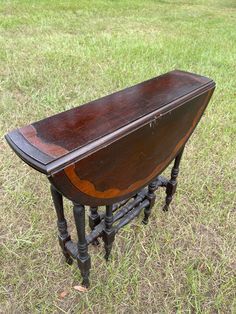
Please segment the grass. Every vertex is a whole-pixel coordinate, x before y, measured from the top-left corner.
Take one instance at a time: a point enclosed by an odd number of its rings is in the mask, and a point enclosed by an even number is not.
[[[234,0],[142,1],[137,0],[97,1],[42,1],[28,0],[14,1],[0,0],[0,122],[1,147],[0,182],[1,186],[0,255],[0,313],[7,313],[236,313],[236,221],[235,182],[236,86],[236,5]],[[91,288],[85,295],[75,291],[72,286],[80,282],[80,275],[75,266],[69,267],[65,266],[56,238],[55,214],[53,209],[46,178],[21,162],[6,144],[3,135],[12,128],[21,126],[163,73],[176,68],[194,72],[214,78],[217,86],[214,96],[202,120],[188,144],[182,161],[178,190],[169,212],[164,214],[161,209],[165,192],[160,192],[148,226],[141,225],[141,217],[121,231],[117,237],[111,260],[107,265],[103,259],[103,249],[89,248],[92,257]],[[66,210],[71,231],[74,236],[71,205],[66,201]],[[58,294],[66,288],[70,294],[61,301]]]

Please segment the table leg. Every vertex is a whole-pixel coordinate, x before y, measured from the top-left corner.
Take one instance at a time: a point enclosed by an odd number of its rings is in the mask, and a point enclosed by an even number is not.
[[[150,204],[149,206],[144,209],[144,217],[142,222],[146,225],[148,222],[149,217],[151,213],[152,207],[154,206],[155,202],[156,196],[154,192],[155,192],[155,188],[156,186],[155,182],[153,182],[149,184],[148,189],[147,199],[149,200]]]
[[[57,219],[57,225],[59,233],[58,237],[60,246],[61,246],[63,254],[66,258],[66,262],[71,265],[73,263],[73,259],[70,256],[66,249],[65,244],[66,242],[71,240],[70,236],[67,229],[67,222],[64,215],[63,201],[63,197],[62,196],[56,189],[52,184],[51,186],[51,193],[55,209],[56,209]]]
[[[105,252],[105,259],[108,260],[112,247],[113,242],[115,237],[115,231],[113,227],[112,228],[113,220],[113,210],[112,205],[108,205],[107,207],[106,205],[105,223],[105,229],[103,232],[103,237]]]
[[[83,279],[82,284],[83,286],[88,287],[89,285],[89,271],[91,267],[91,261],[90,257],[88,253],[88,245],[86,241],[85,232],[85,207],[82,205],[74,203],[73,212],[77,231],[78,239],[78,254],[77,258],[78,266],[79,268]]]
[[[168,181],[166,189],[166,197],[165,204],[163,208],[164,211],[168,211],[169,206],[173,198],[174,193],[175,194],[177,186],[177,179],[179,171],[179,166],[184,149],[184,147],[176,157],[174,163],[174,165],[171,172],[171,179]]]
[[[98,207],[90,207],[89,221],[89,225],[92,231],[93,229],[94,231],[95,226],[99,224],[101,220],[100,219],[100,215],[98,213]],[[99,245],[99,241],[100,240],[96,239],[91,243],[94,245]]]

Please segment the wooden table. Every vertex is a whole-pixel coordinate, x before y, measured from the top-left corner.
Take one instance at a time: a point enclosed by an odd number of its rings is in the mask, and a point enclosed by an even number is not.
[[[88,253],[88,245],[98,243],[98,238],[102,237],[106,251],[105,258],[108,259],[116,233],[122,227],[128,223],[144,209],[143,223],[147,224],[150,213],[155,201],[155,191],[161,186],[166,188],[166,202],[163,210],[167,210],[176,188],[180,160],[186,143],[200,119],[214,91],[215,84],[211,79],[191,73],[175,70],[102,98],[12,131],[6,135],[6,140],[18,156],[29,165],[47,176],[51,184],[51,192],[58,219],[59,242],[68,263],[72,263],[72,258],[76,258],[83,278],[82,284],[87,287],[89,283],[89,270],[91,266],[90,257]],[[73,243],[69,234],[63,208],[63,196],[67,198],[73,202],[73,209],[78,238],[78,244]],[[85,235],[85,205],[90,206],[89,222],[91,229],[91,234]],[[159,175],[175,159],[170,180],[165,179]],[[98,206],[106,206],[105,212],[98,212]]]

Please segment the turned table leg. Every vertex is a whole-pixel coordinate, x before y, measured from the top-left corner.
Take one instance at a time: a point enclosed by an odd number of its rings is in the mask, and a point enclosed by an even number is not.
[[[71,265],[73,263],[73,259],[70,256],[66,249],[65,244],[66,242],[71,240],[70,236],[67,230],[67,222],[64,215],[63,201],[63,197],[62,196],[56,189],[52,184],[51,186],[51,193],[55,209],[56,209],[57,219],[57,225],[59,233],[58,237],[60,246],[61,246],[63,254],[66,258],[66,262]]]
[[[90,257],[88,253],[88,245],[86,241],[85,232],[85,209],[83,205],[78,204],[74,203],[73,212],[77,231],[78,239],[78,254],[77,258],[78,266],[79,268],[83,279],[82,284],[83,286],[88,287],[89,285],[89,271],[91,267],[91,261]]]
[[[101,220],[100,219],[100,215],[98,213],[98,207],[90,207],[89,221],[89,225],[92,231],[93,229],[94,231],[95,226],[99,224]],[[91,243],[94,245],[99,245],[99,241],[100,240],[96,239]]]
[[[112,247],[113,242],[115,237],[115,231],[113,227],[112,228],[113,220],[113,209],[112,205],[108,205],[107,207],[106,205],[105,223],[105,229],[103,232],[103,237],[105,252],[105,259],[108,260]]]
[[[154,192],[155,192],[155,188],[156,186],[155,182],[151,182],[148,187],[148,191],[147,198],[150,202],[149,206],[144,209],[144,217],[142,221],[145,226],[148,222],[148,220],[151,213],[152,207],[154,206],[155,202],[156,196]]]
[[[166,197],[165,204],[163,209],[164,211],[168,211],[169,206],[173,198],[174,193],[175,194],[177,186],[177,179],[179,171],[179,167],[180,163],[184,148],[183,148],[176,157],[174,163],[174,165],[171,172],[171,179],[168,181],[166,189]]]

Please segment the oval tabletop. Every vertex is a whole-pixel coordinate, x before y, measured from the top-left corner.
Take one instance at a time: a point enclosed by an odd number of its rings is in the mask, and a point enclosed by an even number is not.
[[[215,84],[211,79],[191,73],[176,70],[102,98],[12,131],[5,137],[13,149],[23,160],[36,169],[46,174],[58,190],[68,198],[74,201],[93,206],[104,204],[110,204],[121,199],[128,197],[150,182],[166,168],[185,144],[201,117],[213,92]]]

